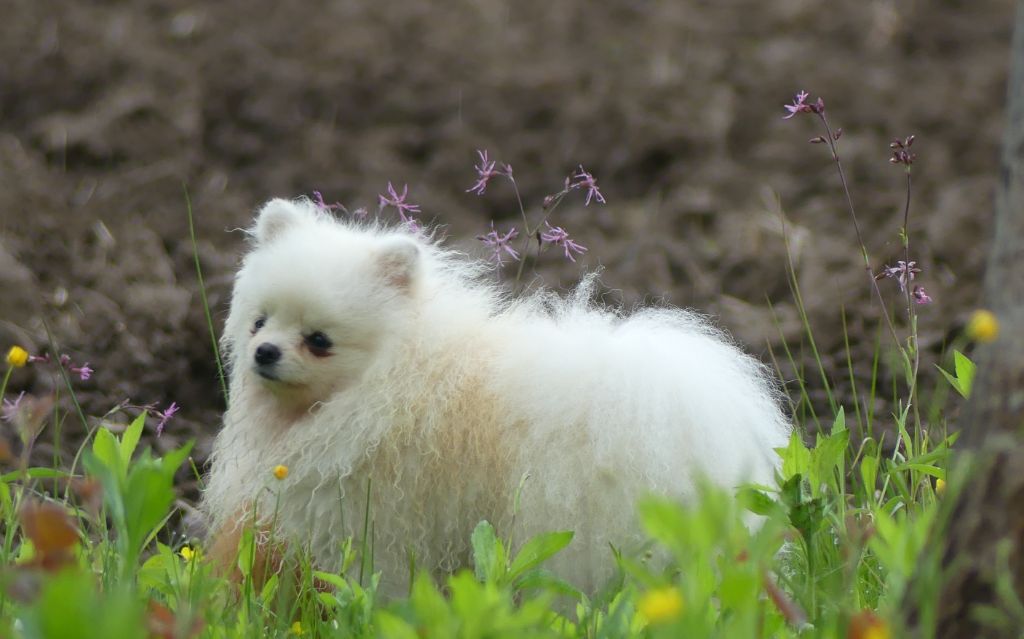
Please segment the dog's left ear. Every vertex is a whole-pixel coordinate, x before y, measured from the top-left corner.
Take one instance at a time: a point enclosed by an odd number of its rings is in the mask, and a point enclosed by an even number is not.
[[[300,204],[285,199],[277,198],[266,203],[257,213],[254,227],[251,232],[257,244],[265,244],[280,235],[283,231],[309,217],[308,211]]]
[[[380,274],[387,283],[399,288],[408,289],[412,284],[419,269],[419,263],[421,258],[420,249],[413,240],[402,237],[393,237],[385,240],[379,250],[376,259]]]

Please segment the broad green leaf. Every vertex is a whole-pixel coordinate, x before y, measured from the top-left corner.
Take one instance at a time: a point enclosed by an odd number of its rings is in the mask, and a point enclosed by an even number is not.
[[[845,415],[845,410],[843,406],[840,406],[835,418],[830,432],[834,436],[837,432],[846,431],[847,429]]]
[[[860,471],[866,494],[870,497],[874,493],[876,484],[878,467],[878,457],[867,455],[861,459],[860,466]]]
[[[123,435],[121,440],[119,449],[121,462],[123,468],[128,468],[133,454],[139,441],[145,421],[147,413],[144,411],[134,419]]]
[[[501,544],[497,537],[493,527],[488,521],[484,520],[477,524],[471,536],[471,542],[473,554],[474,571],[477,579],[483,582],[495,579],[500,577],[501,569],[497,561],[499,554],[505,555],[497,549]]]
[[[340,590],[346,590],[350,587],[344,577],[337,574],[319,571],[314,571],[313,574],[314,578],[325,582]]]
[[[836,480],[836,471],[842,468],[849,440],[849,430],[833,430],[833,434],[826,437],[819,437],[816,447],[813,452],[813,487],[817,488],[820,483],[827,482],[830,486],[837,487]]]
[[[154,462],[136,464],[128,475],[124,490],[125,523],[130,542],[130,549],[134,552],[141,551],[143,543],[153,529],[160,524],[169,512],[175,496],[170,478]]]
[[[121,463],[119,444],[113,433],[105,427],[102,427],[97,430],[92,447],[93,453],[97,459],[107,467],[119,481],[123,481],[126,475],[125,468]]]
[[[555,594],[568,596],[578,599],[582,596],[579,590],[566,581],[560,578],[552,572],[542,568],[535,568],[525,572],[515,581],[516,590],[541,590]]]
[[[935,366],[943,376],[958,393],[965,398],[969,397],[973,386],[973,382],[976,372],[976,365],[967,357],[957,350],[954,350],[954,368],[955,376],[937,365]]]
[[[775,450],[781,454],[783,460],[782,471],[783,479],[787,480],[797,474],[803,475],[807,475],[810,470],[811,464],[811,453],[804,444],[798,431],[794,430],[791,436],[788,447]]]
[[[779,504],[764,492],[751,486],[742,486],[737,493],[737,501],[746,509],[758,515],[767,516],[780,510]]]
[[[400,617],[387,611],[382,610],[375,613],[374,622],[378,636],[386,637],[396,639],[419,639],[422,635],[418,634],[415,628]],[[431,627],[424,625],[425,628]]]
[[[422,627],[429,628],[441,636],[449,625],[451,621],[451,615],[447,601],[437,589],[427,574],[421,573],[416,579],[413,585],[410,600],[418,622]]]
[[[194,445],[194,440],[191,440],[183,446],[177,449],[167,452],[160,461],[161,466],[166,476],[173,482],[174,475],[188,457]]]
[[[961,394],[966,398],[970,396],[974,378],[976,373],[976,365],[968,358],[959,351],[954,351],[954,364],[958,382],[959,382]]]
[[[513,561],[509,569],[509,575],[511,579],[516,579],[528,570],[537,566],[566,547],[572,540],[574,535],[573,531],[560,531],[540,534],[526,542]]]
[[[966,396],[963,390],[959,381],[956,377],[937,365],[936,366],[937,369],[952,387],[962,396]]]

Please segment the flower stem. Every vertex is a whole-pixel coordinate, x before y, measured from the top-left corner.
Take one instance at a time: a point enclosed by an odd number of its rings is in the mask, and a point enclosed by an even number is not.
[[[847,202],[849,211],[853,222],[858,242],[860,247],[866,273],[880,305],[889,331],[896,345],[905,359],[909,361],[908,355],[896,331],[880,290],[873,274],[869,256],[852,199],[851,194],[832,131],[823,112],[819,112],[818,115],[826,131],[826,140],[829,145],[838,173]]]

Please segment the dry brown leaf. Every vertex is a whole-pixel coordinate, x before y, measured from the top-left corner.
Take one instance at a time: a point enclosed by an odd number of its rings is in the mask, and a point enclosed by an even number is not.
[[[52,502],[28,501],[22,506],[19,517],[24,535],[31,540],[37,553],[43,556],[55,554],[61,554],[71,549],[79,540],[79,533],[74,521],[64,508]]]

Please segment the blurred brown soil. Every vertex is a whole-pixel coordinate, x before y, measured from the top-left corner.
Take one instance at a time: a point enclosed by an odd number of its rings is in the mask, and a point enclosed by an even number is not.
[[[183,406],[156,448],[197,436],[200,466],[223,405],[197,284],[183,192],[187,186],[195,212],[198,251],[217,328],[225,315],[230,282],[253,209],[271,196],[294,196],[320,190],[329,201],[372,208],[388,181],[410,184],[410,199],[446,227],[451,242],[481,254],[473,238],[492,220],[516,225],[518,210],[507,183],[495,183],[483,198],[468,194],[477,147],[513,166],[525,200],[536,207],[579,162],[595,174],[609,204],[584,207],[579,197],[558,208],[556,220],[591,250],[580,262],[588,270],[601,266],[609,303],[665,302],[704,309],[766,361],[786,337],[801,364],[810,362],[786,274],[785,231],[819,350],[849,414],[852,404],[840,308],[844,308],[857,383],[864,392],[878,341],[888,351],[832,164],[824,147],[806,144],[819,131],[808,115],[784,121],[782,105],[800,88],[824,97],[831,124],[844,128],[841,149],[876,270],[899,258],[904,173],[888,163],[890,139],[916,134],[911,246],[934,304],[921,308],[920,326],[928,381],[935,355],[976,303],[990,228],[1013,3],[1009,0],[945,1],[626,2],[457,0],[444,3],[146,0],[133,3],[7,0],[0,33],[0,346],[19,343],[36,353],[50,350],[47,326],[60,350],[96,368],[92,380],[74,383],[85,413],[100,416],[119,402]],[[565,289],[579,277],[580,269],[549,251],[527,273],[550,286]],[[50,368],[37,365],[16,372],[10,390],[46,394],[58,385]],[[877,411],[882,422],[890,420],[891,376],[883,356]],[[62,423],[65,456],[86,431],[71,413]],[[805,372],[817,409],[825,406],[819,376]],[[53,438],[43,435],[37,453],[49,459]],[[783,363],[788,389],[796,397],[795,371]],[[890,304],[899,304],[893,281],[884,281]]]

